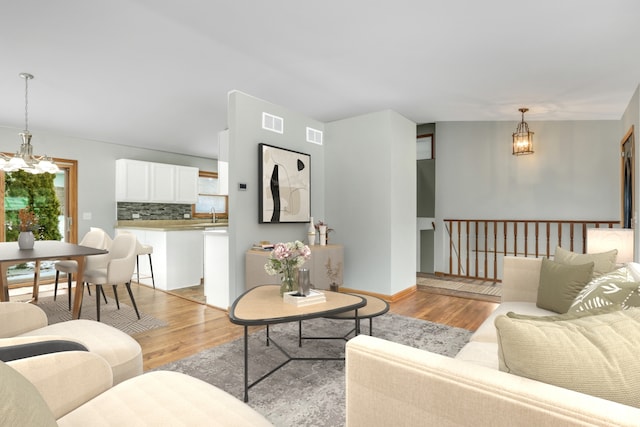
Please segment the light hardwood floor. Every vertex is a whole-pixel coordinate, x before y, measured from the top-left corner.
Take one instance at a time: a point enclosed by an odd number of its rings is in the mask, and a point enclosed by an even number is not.
[[[145,371],[191,355],[203,350],[241,337],[243,333],[243,327],[230,323],[226,312],[169,293],[143,286],[139,286],[134,283],[132,287],[137,304],[141,311],[167,322],[169,326],[152,330],[133,336],[142,346]],[[496,307],[495,303],[430,293],[424,290],[420,290],[398,301],[391,303],[391,312],[403,315],[431,321],[474,331]],[[128,304],[126,296],[123,301]]]

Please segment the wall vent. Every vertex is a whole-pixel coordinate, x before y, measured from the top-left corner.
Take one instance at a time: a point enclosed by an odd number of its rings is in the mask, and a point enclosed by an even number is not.
[[[262,115],[262,128],[266,130],[272,131],[283,135],[283,130],[284,126],[283,122],[283,118],[263,112]]]
[[[309,127],[307,127],[306,130],[306,141],[312,143],[320,145],[324,144],[323,143],[323,132]]]

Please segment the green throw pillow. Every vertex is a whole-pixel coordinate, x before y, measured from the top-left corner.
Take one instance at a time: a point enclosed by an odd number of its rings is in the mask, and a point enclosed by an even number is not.
[[[568,311],[571,312],[580,312],[591,309],[604,307],[616,304],[622,306],[623,310],[632,307],[640,307],[640,296],[639,289],[640,283],[634,281],[626,268],[621,268],[595,278],[582,289],[576,297]]]
[[[567,313],[561,314],[544,316],[526,315],[513,312],[507,312],[505,316],[515,319],[545,321],[556,321],[571,320],[583,317],[608,313],[615,311],[622,310],[622,306],[619,304],[612,304],[592,309],[587,309],[580,311],[568,311]]]
[[[601,253],[591,254],[582,254],[569,251],[557,246],[554,257],[554,261],[564,264],[575,265],[579,265],[594,262],[594,268],[593,273],[594,277],[610,272],[616,268],[617,249]]]
[[[540,308],[546,309],[558,313],[566,313],[578,294],[587,284],[591,280],[594,266],[593,261],[587,264],[577,265],[569,265],[563,264],[543,258],[540,273],[540,280],[538,290],[536,305]]]
[[[640,347],[640,307],[631,309],[567,320],[554,322],[518,319],[513,319],[503,315],[497,317],[495,321],[499,348],[499,367],[502,371],[635,407],[640,407],[640,359],[637,352]]]

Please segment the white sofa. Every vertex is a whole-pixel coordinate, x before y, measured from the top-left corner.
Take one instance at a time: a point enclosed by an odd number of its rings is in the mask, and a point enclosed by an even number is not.
[[[419,425],[450,426],[640,426],[640,409],[499,371],[497,338],[494,323],[496,316],[512,311],[522,314],[539,315],[557,314],[536,307],[537,292],[540,276],[541,259],[518,257],[505,257],[502,287],[502,302],[490,317],[484,322],[454,359],[369,336],[361,335],[349,341],[346,347],[346,426],[414,426]]]

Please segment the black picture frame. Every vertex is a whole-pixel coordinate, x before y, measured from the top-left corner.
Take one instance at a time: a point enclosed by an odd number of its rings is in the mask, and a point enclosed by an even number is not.
[[[310,169],[311,155],[267,144],[259,143],[259,223],[302,223],[309,222],[311,209]]]

